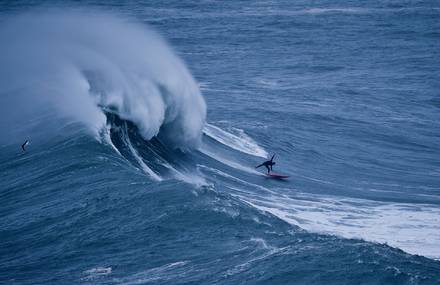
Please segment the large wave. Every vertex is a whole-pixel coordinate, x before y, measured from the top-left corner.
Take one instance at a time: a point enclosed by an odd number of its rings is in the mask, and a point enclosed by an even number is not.
[[[206,105],[195,81],[183,63],[172,51],[161,37],[144,25],[114,15],[98,12],[49,10],[23,14],[3,21],[0,30],[0,110],[2,118],[0,125],[3,138],[13,136],[19,125],[23,125],[43,114],[54,113],[59,117],[83,123],[89,130],[96,132],[106,124],[106,113],[110,111],[123,119],[134,123],[143,137],[148,140],[156,136],[160,136],[175,146],[186,148],[196,146],[200,142],[206,115]]]

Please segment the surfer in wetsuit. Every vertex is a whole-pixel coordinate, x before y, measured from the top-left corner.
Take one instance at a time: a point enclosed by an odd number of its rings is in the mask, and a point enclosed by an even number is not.
[[[258,167],[265,166],[267,169],[268,173],[273,170],[273,165],[277,164],[273,161],[273,160],[275,156],[275,153],[270,160],[266,161],[259,165],[254,168],[260,168]]]

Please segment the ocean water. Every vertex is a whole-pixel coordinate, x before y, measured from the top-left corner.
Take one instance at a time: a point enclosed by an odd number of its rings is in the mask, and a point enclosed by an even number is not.
[[[440,284],[440,3],[436,1],[209,1],[95,1],[1,1],[0,11],[0,284]],[[256,166],[275,153],[274,172],[291,175],[286,181],[267,179]],[[20,148],[25,139],[31,140],[25,153]]]

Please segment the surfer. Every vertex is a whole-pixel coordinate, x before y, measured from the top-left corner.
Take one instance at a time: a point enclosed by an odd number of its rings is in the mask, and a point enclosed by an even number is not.
[[[267,169],[268,173],[273,170],[273,165],[277,164],[273,161],[273,160],[275,156],[275,153],[270,160],[266,161],[259,165],[254,168],[260,168],[258,167],[265,166]]]
[[[25,147],[29,144],[29,140],[27,140],[21,145],[23,146],[21,146],[23,151],[26,151]]]

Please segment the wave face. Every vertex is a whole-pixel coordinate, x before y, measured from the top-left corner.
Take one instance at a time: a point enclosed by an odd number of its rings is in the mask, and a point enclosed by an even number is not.
[[[177,146],[188,148],[199,144],[206,114],[206,107],[197,85],[185,66],[158,35],[146,27],[109,14],[70,10],[50,10],[24,14],[8,20],[0,28],[0,61],[2,65],[0,72],[1,111],[3,115],[2,133],[10,139],[15,127],[11,122],[25,124],[31,119],[51,111],[61,117],[83,123],[93,132],[100,130],[107,121],[103,110],[110,110],[122,118],[135,123],[143,137],[148,140],[159,134]]]

